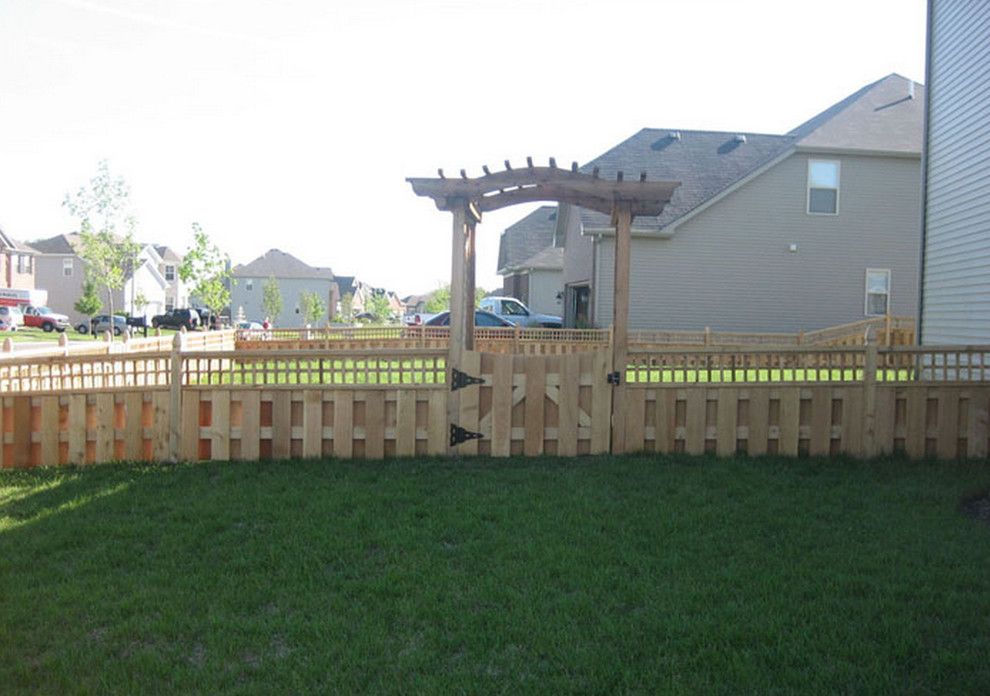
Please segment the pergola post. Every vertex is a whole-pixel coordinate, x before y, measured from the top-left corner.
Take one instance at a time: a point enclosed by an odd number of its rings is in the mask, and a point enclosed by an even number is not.
[[[628,332],[630,288],[631,224],[632,217],[630,204],[617,201],[613,213],[613,222],[615,226],[613,307],[612,360],[613,370],[618,376],[613,399],[624,405],[626,371],[628,352]],[[625,409],[621,407],[614,409],[612,433],[612,454],[625,453]]]
[[[464,250],[465,254],[464,313],[464,350],[474,350],[475,306],[476,278],[476,222],[469,209],[465,226]]]

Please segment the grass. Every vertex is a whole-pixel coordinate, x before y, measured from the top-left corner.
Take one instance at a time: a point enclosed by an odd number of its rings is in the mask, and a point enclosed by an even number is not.
[[[104,467],[0,473],[0,683],[5,693],[235,693],[258,694],[389,692],[602,693],[988,693],[990,687],[990,526],[960,514],[961,499],[990,489],[987,464],[641,457],[566,460],[409,460],[390,463],[329,461]]]

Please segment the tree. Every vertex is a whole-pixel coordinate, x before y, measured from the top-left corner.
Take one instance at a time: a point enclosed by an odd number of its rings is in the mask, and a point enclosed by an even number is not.
[[[345,293],[340,301],[340,318],[347,323],[353,319],[353,302],[354,298],[353,293]]]
[[[450,306],[450,288],[449,283],[441,286],[431,294],[424,306],[424,311],[428,313],[435,314],[448,310]]]
[[[387,296],[383,293],[373,293],[368,300],[365,311],[372,315],[376,322],[385,322],[391,318],[391,308]]]
[[[78,312],[88,317],[92,320],[92,317],[98,313],[102,307],[102,302],[97,291],[96,285],[87,271],[83,285],[83,292],[79,299],[74,303],[74,309]]]
[[[137,270],[141,246],[133,239],[137,221],[126,210],[130,190],[123,177],[112,177],[106,160],[99,162],[97,175],[86,185],[80,188],[75,196],[67,194],[62,204],[79,220],[80,247],[78,252],[85,264],[87,277],[94,285],[94,290],[99,287],[105,291],[110,315],[114,314],[113,292],[122,288],[127,279]]]
[[[485,289],[478,287],[475,291],[475,308],[479,307],[482,300],[488,295],[488,291],[484,290]]]
[[[192,285],[190,294],[196,297],[216,316],[230,304],[230,284],[232,283],[229,256],[221,252],[219,248],[202,229],[198,223],[192,223],[194,243],[186,253],[178,270],[180,279],[184,282]],[[279,302],[279,312],[281,309],[281,302]]]
[[[271,276],[265,282],[263,286],[263,291],[262,304],[267,316],[273,323],[281,313],[283,308],[283,302],[279,285],[275,277]]]
[[[318,292],[303,292],[300,296],[300,310],[306,323],[316,325],[323,321],[327,314],[327,304]]]

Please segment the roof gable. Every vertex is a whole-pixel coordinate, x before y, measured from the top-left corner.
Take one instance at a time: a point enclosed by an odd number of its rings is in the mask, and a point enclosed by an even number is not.
[[[249,263],[235,267],[232,272],[233,277],[268,277],[302,279],[320,279],[330,281],[335,280],[331,269],[312,267],[292,255],[277,249],[271,249],[263,255]]]
[[[43,254],[77,254],[80,241],[78,232],[77,233],[61,234],[47,239],[31,242],[31,246],[39,252]]]
[[[544,205],[510,226],[502,233],[499,246],[498,273],[517,267],[525,261],[553,244],[557,213],[557,207],[552,205]]]

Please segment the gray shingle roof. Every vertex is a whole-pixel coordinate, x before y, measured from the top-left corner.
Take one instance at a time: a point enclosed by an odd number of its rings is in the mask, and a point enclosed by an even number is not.
[[[79,237],[78,233],[71,233],[58,235],[47,239],[31,242],[31,246],[39,252],[45,254],[76,254],[79,243]]]
[[[0,249],[6,249],[31,254],[36,253],[36,250],[32,247],[9,236],[0,228]]]
[[[518,267],[520,264],[546,248],[552,245],[556,225],[557,209],[555,205],[546,205],[539,208],[506,229],[500,237],[498,264],[498,272]]]
[[[530,270],[563,270],[564,264],[564,247],[551,247],[544,249],[518,265],[519,268]]]
[[[156,251],[162,259],[163,261],[170,262],[174,262],[178,263],[182,261],[182,257],[176,252],[169,247],[164,245],[153,245]]]
[[[272,249],[248,264],[236,266],[231,273],[235,277],[263,277],[317,279],[334,280],[334,276],[330,268],[318,268],[310,266],[292,255],[277,249]]]
[[[341,297],[348,294],[353,295],[354,291],[355,276],[336,276],[335,279],[338,285]]]

